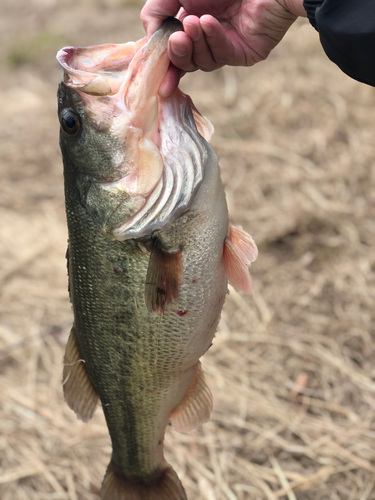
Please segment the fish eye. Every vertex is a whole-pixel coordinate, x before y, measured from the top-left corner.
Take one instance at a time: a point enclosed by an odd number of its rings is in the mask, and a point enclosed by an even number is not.
[[[61,123],[62,127],[66,133],[72,136],[77,134],[80,129],[81,126],[79,117],[76,112],[71,109],[67,108],[69,109],[64,109],[61,114]]]

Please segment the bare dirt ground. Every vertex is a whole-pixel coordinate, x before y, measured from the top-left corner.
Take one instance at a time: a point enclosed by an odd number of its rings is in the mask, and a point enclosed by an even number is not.
[[[165,454],[180,475],[190,500],[375,500],[375,369],[374,332],[375,264],[375,90],[345,77],[322,53],[316,32],[305,22],[299,22],[268,60],[250,69],[226,68],[212,74],[193,74],[184,78],[183,89],[191,95],[199,110],[209,117],[217,130],[211,142],[219,156],[232,220],[253,234],[261,253],[252,270],[255,291],[252,299],[230,290],[214,345],[203,359],[215,400],[215,410],[210,422],[187,436],[168,429]],[[62,357],[72,318],[68,297],[65,257],[67,235],[64,211],[62,165],[58,144],[58,123],[56,115],[56,90],[61,74],[53,56],[62,45],[83,45],[134,40],[143,36],[139,1],[2,0],[0,22],[0,409],[0,499],[5,500],[96,500],[112,448],[100,408],[88,425],[79,422],[63,401],[61,383]]]

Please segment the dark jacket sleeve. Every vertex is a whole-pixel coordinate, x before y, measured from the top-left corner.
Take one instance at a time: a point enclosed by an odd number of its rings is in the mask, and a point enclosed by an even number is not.
[[[375,86],[375,0],[304,0],[304,6],[311,24],[316,28],[319,33],[321,43],[328,57],[342,69],[349,76],[361,82]]]

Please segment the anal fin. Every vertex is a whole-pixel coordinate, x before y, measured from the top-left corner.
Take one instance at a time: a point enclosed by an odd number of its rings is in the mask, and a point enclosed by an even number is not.
[[[256,260],[258,253],[257,247],[252,237],[243,230],[230,226],[229,231],[229,236],[224,241],[223,255],[225,268],[229,283],[237,290],[240,290],[250,295],[252,292],[252,283],[248,268],[249,265]]]
[[[80,354],[75,335],[75,330],[73,325],[67,344],[64,358],[63,379],[63,388],[65,400],[70,408],[76,413],[78,418],[86,423],[92,416],[98,403],[99,398],[88,377],[85,366],[85,363]]]
[[[183,275],[183,267],[182,250],[180,249],[174,252],[168,252],[164,250],[161,243],[156,239],[153,246],[148,267],[145,289],[145,298],[147,309],[151,312],[164,312],[166,306],[178,299],[179,291],[182,283]]]
[[[117,471],[112,461],[109,465],[104,479],[100,496],[101,500],[187,500],[184,489],[175,471],[168,465],[157,478],[148,482],[138,482],[134,480],[129,480]]]
[[[194,379],[187,392],[183,400],[177,408],[172,413],[170,419],[175,430],[179,432],[188,432],[208,421],[213,409],[213,401],[212,394],[205,381],[203,372],[200,361],[198,363]]]

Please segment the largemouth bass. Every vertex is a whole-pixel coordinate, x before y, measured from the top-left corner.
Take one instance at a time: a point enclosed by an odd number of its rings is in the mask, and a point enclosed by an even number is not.
[[[63,158],[69,244],[67,253],[70,297],[74,314],[74,322],[65,352],[63,380],[65,400],[83,422],[90,419],[100,398],[112,442],[113,454],[102,485],[101,500],[181,500],[187,497],[176,473],[163,457],[163,439],[168,420],[180,432],[190,431],[209,419],[212,408],[212,395],[205,382],[199,359],[211,345],[226,295],[228,279],[237,288],[250,293],[251,283],[248,266],[256,257],[258,251],[251,237],[242,231],[229,226],[226,202],[216,156],[207,142],[213,127],[195,108],[190,98],[178,90],[167,100],[158,96],[158,89],[168,69],[167,43],[170,33],[182,29],[178,20],[168,19],[151,38],[125,44],[96,46],[87,48],[69,47],[60,50],[57,57],[64,71],[64,80],[58,89],[58,111],[61,128],[60,142]]]

